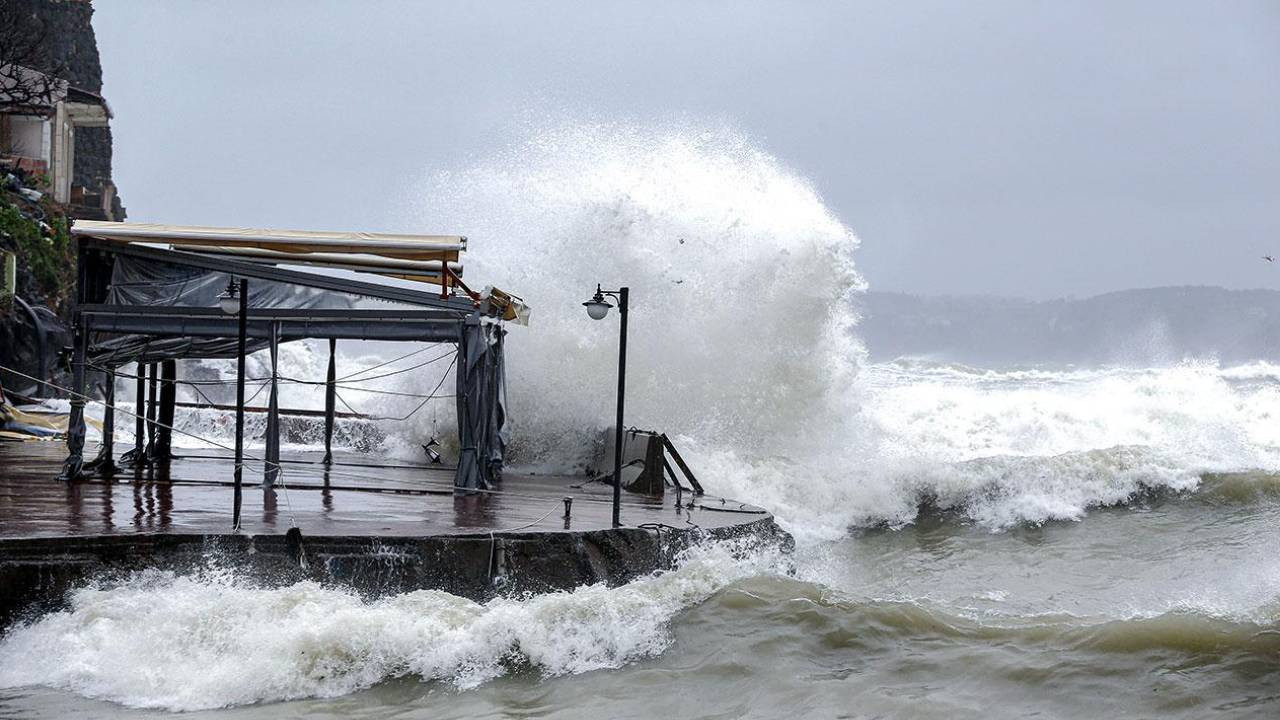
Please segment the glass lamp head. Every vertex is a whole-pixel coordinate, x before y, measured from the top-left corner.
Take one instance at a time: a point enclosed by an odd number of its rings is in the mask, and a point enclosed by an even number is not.
[[[223,312],[230,315],[238,314],[239,308],[239,304],[238,290],[234,278],[228,281],[226,289],[218,296],[218,303]]]
[[[612,305],[608,303],[598,284],[596,293],[591,300],[583,303],[590,318],[594,320],[604,319]]]

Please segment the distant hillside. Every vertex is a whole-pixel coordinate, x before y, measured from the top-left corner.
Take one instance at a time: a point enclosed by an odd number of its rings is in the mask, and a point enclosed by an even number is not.
[[[1115,292],[1089,298],[1040,301],[980,296],[928,297],[894,293],[868,292],[861,303],[864,318],[858,330],[875,362],[907,356],[917,356],[978,365],[1002,363],[1137,364],[1168,364],[1187,358],[1214,358],[1231,363],[1260,359],[1280,361],[1280,292],[1268,290],[1229,290],[1217,287],[1168,287]]]

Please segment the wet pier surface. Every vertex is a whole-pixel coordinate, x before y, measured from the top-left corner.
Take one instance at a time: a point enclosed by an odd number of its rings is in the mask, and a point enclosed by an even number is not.
[[[508,473],[498,493],[454,494],[452,467],[358,464],[363,456],[335,456],[335,463],[327,470],[316,452],[284,457],[283,478],[272,491],[263,491],[261,464],[245,465],[241,532],[247,535],[282,534],[295,524],[307,535],[378,536],[420,536],[514,531],[539,532],[603,530],[611,527],[611,487],[580,476],[529,475]],[[55,481],[66,452],[59,442],[0,443],[0,539],[107,535],[141,533],[216,534],[232,532],[232,458],[209,451],[182,453],[166,467],[120,470],[110,478],[99,477],[71,484]],[[763,509],[716,497],[684,494],[678,506],[674,491],[659,499],[622,493],[622,524],[632,527],[654,523],[711,528],[733,525],[765,515]],[[570,518],[566,529],[563,498],[572,498]]]
[[[111,476],[66,483],[55,480],[66,452],[61,442],[0,443],[0,627],[33,602],[54,602],[67,588],[103,572],[158,567],[180,569],[207,562],[210,554],[276,582],[306,579],[349,584],[374,593],[434,588],[482,599],[501,591],[551,591],[594,582],[619,583],[669,565],[676,553],[698,538],[752,535],[782,541],[785,537],[765,510],[728,499],[670,492],[660,499],[623,492],[620,528],[612,528],[611,486],[580,477],[507,473],[499,492],[455,494],[451,467],[359,464],[369,456],[341,455],[326,469],[317,453],[285,454],[282,479],[272,491],[261,488],[262,465],[245,465],[241,531],[232,531],[232,458],[209,451],[185,451],[166,466],[119,470]],[[301,530],[301,545],[285,535],[293,526]],[[565,519],[565,498],[572,498],[571,514]]]

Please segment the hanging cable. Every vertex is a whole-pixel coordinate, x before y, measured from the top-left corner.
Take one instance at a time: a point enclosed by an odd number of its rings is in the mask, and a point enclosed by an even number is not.
[[[405,373],[431,364],[450,356],[454,356],[456,361],[457,350],[454,350],[419,364],[380,375],[362,378],[352,381],[336,380],[333,384],[339,387],[375,393],[392,394],[401,394],[419,397],[424,396],[407,393],[397,393],[393,391],[379,390],[361,387],[352,383],[363,382],[381,379]],[[328,385],[328,381],[313,381],[283,376],[279,376],[280,378],[296,384],[321,385]]]
[[[414,356],[439,345],[441,343],[430,343],[416,350],[378,364],[361,369],[349,375],[337,378],[340,381],[348,380],[356,376],[364,373],[399,361]]]
[[[437,396],[435,393],[441,388],[449,373],[456,365],[457,355],[455,351],[454,359],[442,375],[440,380],[430,394],[424,397],[421,403],[406,415],[402,417],[393,417],[363,416],[367,419],[379,421],[401,421],[406,420],[414,415],[433,399],[447,396]],[[362,414],[357,411],[335,390],[334,395],[352,412],[358,414]]]
[[[380,375],[349,380],[350,378],[386,364],[375,365],[335,381],[335,385],[362,392],[395,396],[422,398],[432,397],[423,394],[362,387],[353,383],[376,380],[401,374],[432,364],[447,357],[456,356],[456,349],[422,363]],[[173,380],[177,384],[189,386],[194,389],[201,386],[222,386],[236,384],[236,379],[198,380],[184,380]],[[316,381],[278,375],[276,381],[284,383],[315,386],[328,386],[328,381]],[[111,368],[86,361],[86,365],[101,372],[111,373]],[[268,383],[272,378],[268,377],[245,378],[246,383]],[[136,381],[139,376],[135,373],[127,373],[116,371],[116,376]]]
[[[234,384],[238,381],[234,379],[202,380],[175,380],[176,383],[193,386],[220,385],[227,385]],[[86,360],[85,365],[101,372],[110,372],[110,368]],[[135,373],[127,373],[116,371],[118,377],[130,379],[136,381],[139,376]],[[268,381],[272,378],[268,377],[250,378],[246,378],[244,382],[261,382]]]
[[[123,413],[134,418],[146,417],[137,413],[45,380],[40,379],[1,364],[0,369],[21,377],[63,392],[70,396]],[[553,503],[552,510],[534,522],[521,526],[503,529],[498,532],[510,532],[529,527],[542,521],[559,507],[562,500],[502,490],[479,488],[467,488],[466,492],[471,493],[502,496],[532,501]],[[218,441],[158,422],[156,424],[173,432],[233,453],[234,448]],[[282,463],[272,461],[244,452],[243,458],[262,464],[264,470],[269,464],[279,469],[279,478],[284,478],[285,472]],[[343,477],[364,482],[368,481],[368,475],[332,469],[327,473],[334,477]],[[292,527],[298,527],[286,482],[280,481],[285,493],[286,503]],[[574,501],[612,506],[612,500],[608,498],[578,497]],[[690,519],[686,518],[686,524],[697,527]],[[443,383],[444,377],[437,386],[437,390]],[[246,467],[242,461],[241,468]]]
[[[361,377],[351,381],[347,378],[337,379],[334,384],[348,384],[354,382],[364,382],[381,379],[401,374],[429,365],[452,355],[456,355],[456,349],[418,364],[379,375],[367,377]],[[358,375],[362,373],[355,373]]]
[[[419,399],[433,397],[430,395],[426,395],[419,393],[414,393],[398,391],[380,390],[368,388],[352,387],[346,387],[347,390],[376,394],[393,396],[417,398]],[[449,397],[447,396],[438,396],[441,397]]]
[[[362,369],[337,379],[335,384],[347,384],[375,380],[397,375],[432,364],[457,353],[454,349],[424,362],[379,375],[367,377],[357,377],[370,371],[430,349],[431,345],[400,357]],[[213,380],[174,380],[179,383],[193,386],[206,385],[225,385],[234,384],[237,380],[224,378]],[[326,385],[328,381],[314,381],[278,375],[278,379],[297,384]],[[86,361],[86,365],[101,372],[113,372],[109,367]],[[118,377],[137,380],[137,374],[115,371]],[[246,378],[245,382],[262,382],[272,379],[268,376],[257,378]]]
[[[215,402],[197,386],[192,385],[191,388],[197,394],[206,402],[208,406],[213,407],[219,404]],[[245,407],[249,406],[252,402],[270,383],[262,382],[258,387],[254,394],[245,401]]]
[[[78,398],[88,403],[92,403],[137,418],[146,419],[145,416],[92,397],[63,386],[29,375],[0,364],[0,370],[5,370],[19,376],[61,391],[73,398]],[[234,453],[235,449],[220,442],[185,431],[171,425],[167,425],[158,421],[148,420],[158,427],[162,427],[171,431],[209,444]],[[245,453],[243,457],[263,463],[264,468],[268,465],[274,465],[279,471],[278,478],[283,478],[284,472],[281,463],[274,462]],[[281,484],[285,491],[286,502],[290,516],[291,526],[296,527],[296,521],[289,497],[287,486],[282,480]],[[245,466],[242,461],[241,467]]]

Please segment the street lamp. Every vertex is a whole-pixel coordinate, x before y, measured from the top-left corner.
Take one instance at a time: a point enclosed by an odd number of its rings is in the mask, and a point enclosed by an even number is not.
[[[589,317],[594,320],[599,320],[604,318],[612,306],[606,301],[603,292],[598,284],[596,293],[591,300],[583,303],[587,310]]]
[[[615,528],[620,527],[621,470],[622,464],[626,352],[629,287],[623,287],[616,291],[603,291],[598,283],[597,289],[591,300],[583,303],[590,318],[594,320],[599,320],[605,317],[612,306],[606,299],[606,295],[616,298],[621,319],[620,324],[617,406],[617,413],[615,433],[615,455],[614,459],[612,521]]]
[[[240,306],[238,289],[234,277],[230,277],[224,291],[218,295],[218,303],[223,312],[229,315],[234,315],[239,311]]]
[[[233,530],[239,530],[242,501],[242,478],[246,358],[247,342],[248,282],[242,278],[237,282],[235,278],[230,277],[226,288],[218,297],[218,304],[225,314],[238,314],[237,379],[236,425],[234,471]]]

